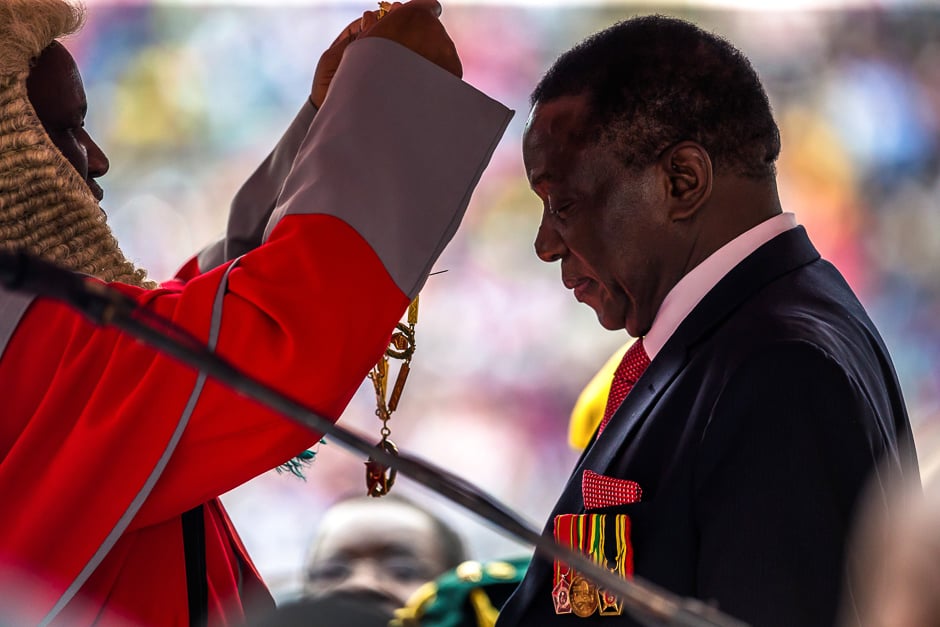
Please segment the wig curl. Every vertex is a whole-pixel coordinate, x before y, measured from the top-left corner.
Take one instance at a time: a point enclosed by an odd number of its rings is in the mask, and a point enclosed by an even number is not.
[[[104,215],[86,183],[50,139],[28,98],[26,83],[31,67],[40,53],[56,40],[79,30],[83,24],[84,8],[61,0],[0,0],[0,248],[26,251],[74,270],[108,281],[115,281],[145,287],[153,287],[142,270],[126,259],[106,222]]]

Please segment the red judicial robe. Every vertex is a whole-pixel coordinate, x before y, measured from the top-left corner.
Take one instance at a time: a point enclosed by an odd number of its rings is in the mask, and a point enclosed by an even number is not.
[[[180,514],[204,503],[210,624],[230,624],[243,618],[245,598],[260,581],[216,496],[285,461],[320,437],[207,379],[180,432],[198,373],[113,329],[94,326],[62,303],[37,298],[21,318],[0,359],[0,455],[0,492],[6,512],[0,519],[0,612],[16,623],[177,625],[189,621]],[[216,351],[251,375],[335,420],[385,347],[391,331],[459,223],[472,190],[512,114],[505,108],[396,43],[372,38],[350,46],[326,103],[311,125],[288,171],[261,246],[243,256],[228,275]],[[142,305],[206,341],[222,277],[230,262],[215,269],[152,291],[115,285]],[[378,103],[394,123],[373,119]],[[148,492],[147,485],[164,457],[167,463]],[[111,548],[98,557],[116,528],[121,530]]]

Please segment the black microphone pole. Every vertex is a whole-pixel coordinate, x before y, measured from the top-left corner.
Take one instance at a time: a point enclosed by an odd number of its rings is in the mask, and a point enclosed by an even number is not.
[[[397,471],[488,521],[513,538],[534,545],[540,558],[560,560],[590,578],[596,585],[620,598],[637,619],[645,624],[690,627],[746,627],[743,623],[698,600],[680,597],[637,578],[629,581],[602,567],[581,553],[557,543],[550,537],[541,534],[494,498],[460,477],[404,452],[393,455],[247,375],[205,347],[203,343],[169,321],[137,305],[135,301],[99,281],[70,271],[26,253],[0,251],[0,284],[7,288],[63,300],[100,325],[112,325],[184,363],[217,379],[240,395],[256,400],[314,431],[325,434],[348,450],[357,452]]]

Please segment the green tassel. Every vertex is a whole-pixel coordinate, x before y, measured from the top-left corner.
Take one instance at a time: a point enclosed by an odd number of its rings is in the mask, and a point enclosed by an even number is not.
[[[288,472],[297,477],[306,481],[304,473],[304,469],[312,464],[318,451],[314,450],[305,450],[300,453],[286,462],[278,466],[275,470],[279,473]],[[320,444],[326,444],[326,439],[321,439],[317,446]]]

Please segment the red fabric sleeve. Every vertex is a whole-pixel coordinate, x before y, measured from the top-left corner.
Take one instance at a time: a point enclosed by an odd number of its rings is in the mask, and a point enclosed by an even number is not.
[[[182,284],[192,279],[201,274],[198,261],[198,256],[195,255],[187,260],[184,264],[176,273],[175,278],[161,285],[163,287],[182,287]]]
[[[6,407],[0,439],[0,491],[17,512],[0,518],[0,565],[35,573],[54,586],[72,580],[129,505],[160,456],[193,389],[197,373],[116,330],[93,325],[64,305],[40,298],[27,312],[0,361],[0,395]],[[408,304],[369,245],[342,220],[320,214],[285,217],[268,243],[245,257],[231,273],[217,351],[252,375],[335,420],[384,348],[390,332]],[[209,380],[170,463],[130,529],[170,518],[285,461],[316,441],[318,437]],[[224,267],[188,281],[181,289],[142,290],[119,286],[153,311],[167,317],[205,341],[212,305]]]
[[[280,239],[265,246],[265,258],[247,254],[231,273],[217,352],[228,360],[240,362],[246,372],[330,418],[337,419],[387,344],[392,329],[408,304],[366,242],[341,221],[324,216],[313,216],[314,224],[305,216],[289,216],[277,228],[276,235],[302,237],[306,245],[319,250],[322,263],[308,270],[298,264],[289,242]],[[210,380],[169,466],[135,522],[138,526],[153,518],[159,519],[218,495],[289,459],[318,440],[321,434],[313,434]],[[284,268],[272,281],[270,267]],[[214,293],[218,281],[212,276],[210,290]],[[180,500],[185,494],[189,501],[180,509]],[[204,486],[202,491],[193,491],[194,483]],[[307,282],[298,282],[299,276],[311,277]],[[263,292],[263,308],[256,306]]]

